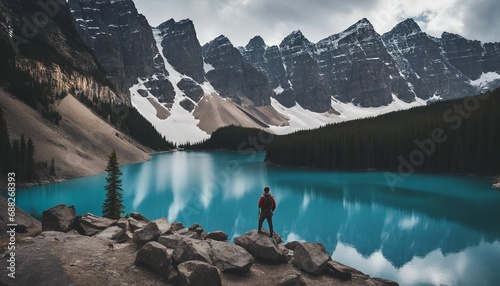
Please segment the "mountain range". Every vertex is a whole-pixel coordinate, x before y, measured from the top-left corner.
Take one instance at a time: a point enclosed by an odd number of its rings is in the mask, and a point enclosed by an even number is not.
[[[325,124],[375,115],[426,104],[430,102],[465,97],[500,86],[500,43],[483,43],[445,32],[439,39],[424,33],[413,19],[405,20],[383,35],[378,34],[367,19],[362,19],[342,32],[334,34],[316,43],[311,42],[299,31],[294,31],[284,38],[279,45],[268,46],[260,36],[254,36],[245,47],[235,47],[228,38],[222,35],[203,45],[199,42],[193,22],[188,19],[177,21],[171,19],[156,27],[151,27],[145,17],[138,12],[132,0],[69,0],[67,5],[61,5],[61,12],[56,16],[71,20],[78,35],[71,35],[75,43],[67,50],[61,50],[62,58],[80,69],[84,77],[92,72],[95,76],[76,81],[74,89],[81,90],[109,101],[134,106],[166,139],[179,143],[207,139],[213,131],[223,126],[232,125],[260,128],[278,134],[319,127]],[[23,69],[31,73],[41,74],[31,61],[25,61]],[[8,16],[2,24],[8,35],[9,20]],[[51,78],[48,73],[41,78]]]

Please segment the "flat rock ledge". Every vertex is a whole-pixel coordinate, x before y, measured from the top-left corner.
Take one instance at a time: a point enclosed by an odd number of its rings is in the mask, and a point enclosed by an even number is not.
[[[16,258],[26,262],[19,265],[16,271],[21,278],[17,282],[22,282],[38,281],[40,285],[166,285],[291,285],[399,285],[395,282],[379,278],[372,278],[355,269],[332,260],[326,251],[324,246],[318,243],[300,242],[288,242],[286,248],[277,232],[272,238],[267,232],[258,233],[255,229],[234,238],[234,245],[227,240],[228,235],[218,229],[207,233],[199,223],[186,228],[181,222],[169,223],[166,218],[150,220],[138,213],[134,213],[118,220],[111,220],[90,214],[78,217],[74,216],[74,208],[60,205],[47,210],[47,225],[42,224],[43,232],[33,238],[26,238],[19,243],[16,249]],[[0,285],[8,283],[6,270],[0,270]]]

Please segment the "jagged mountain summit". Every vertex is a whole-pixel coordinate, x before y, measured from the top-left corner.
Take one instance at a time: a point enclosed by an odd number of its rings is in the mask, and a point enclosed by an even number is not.
[[[262,128],[279,134],[292,132],[301,129],[315,128],[325,124],[363,117],[424,104],[428,101],[452,99],[471,95],[500,85],[500,45],[496,43],[484,44],[447,33],[438,38],[429,36],[411,19],[405,20],[383,35],[378,34],[367,19],[362,19],[345,30],[312,44],[300,31],[291,32],[279,45],[268,46],[260,36],[254,36],[245,47],[236,47],[223,34],[202,46],[198,41],[194,24],[189,19],[178,21],[171,19],[155,28],[150,27],[145,18],[137,12],[132,0],[104,1],[69,0],[77,28],[84,41],[93,49],[112,82],[129,92],[132,104],[168,139],[178,142],[203,140],[216,128],[231,124]]]

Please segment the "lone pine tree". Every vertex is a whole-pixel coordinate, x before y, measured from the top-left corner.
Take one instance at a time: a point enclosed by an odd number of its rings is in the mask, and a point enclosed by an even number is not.
[[[114,219],[120,219],[121,214],[124,210],[122,190],[122,182],[120,176],[123,174],[120,170],[116,153],[113,149],[113,152],[109,156],[108,164],[106,169],[107,173],[105,191],[106,189],[106,199],[103,205],[103,216],[107,218]]]

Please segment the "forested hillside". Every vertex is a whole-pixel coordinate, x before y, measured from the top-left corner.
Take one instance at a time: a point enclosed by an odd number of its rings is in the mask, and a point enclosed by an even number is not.
[[[500,89],[476,96],[450,101],[440,102],[424,107],[419,107],[406,111],[395,112],[374,118],[363,119],[331,125],[315,130],[298,132],[278,138],[268,146],[265,160],[270,163],[298,167],[312,167],[345,170],[383,170],[405,172],[423,172],[457,174],[498,174],[500,170]]]
[[[232,125],[230,126],[222,127],[213,132],[210,138],[199,143],[193,144],[189,144],[181,146],[188,150],[219,150],[240,151],[244,151],[250,149],[254,151],[264,151],[270,142],[278,137],[258,128],[248,128]]]

